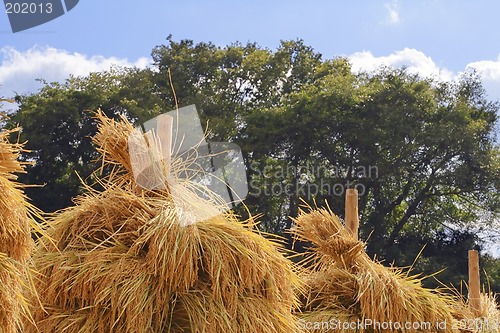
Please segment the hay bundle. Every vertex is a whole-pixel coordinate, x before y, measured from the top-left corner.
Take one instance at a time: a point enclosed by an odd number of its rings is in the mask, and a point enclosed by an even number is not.
[[[46,310],[34,309],[34,318],[40,332],[277,332],[296,332],[296,321],[291,310],[296,304],[294,288],[299,281],[290,263],[276,248],[277,244],[270,242],[252,230],[254,221],[239,222],[232,213],[218,214],[198,223],[184,224],[180,222],[188,218],[174,203],[168,190],[144,190],[133,180],[127,148],[127,136],[134,129],[127,121],[115,122],[98,113],[99,131],[94,139],[106,165],[115,166],[110,175],[99,180],[102,191],[87,189],[87,193],[76,199],[76,206],[69,208],[54,216],[49,222],[55,246],[46,241],[34,260],[43,277],[37,282],[41,301]],[[213,204],[191,194],[188,189],[178,186],[175,190],[191,200],[190,205],[200,210],[214,210]],[[172,161],[172,169],[178,168],[177,162]],[[36,332],[37,328],[33,326],[27,332]]]
[[[21,317],[27,314],[27,308],[25,298],[26,288],[29,281],[29,272],[26,264],[31,252],[33,245],[31,234],[29,211],[29,206],[26,201],[20,185],[15,182],[17,178],[16,173],[23,172],[23,165],[17,160],[23,145],[17,144],[11,144],[8,140],[8,136],[14,131],[5,131],[0,133],[0,333],[6,333],[17,332],[21,327]]]
[[[497,302],[497,295],[490,293],[482,293],[480,296],[481,307],[478,315],[475,315],[471,309],[467,301],[465,301],[460,295],[460,302],[453,304],[454,314],[455,319],[453,325],[455,329],[461,332],[474,333],[500,333],[500,308]]]
[[[303,314],[299,323],[301,327],[310,332],[416,332],[420,331],[451,332],[453,316],[450,306],[453,302],[452,298],[438,291],[432,291],[421,286],[421,279],[409,276],[400,269],[383,267],[380,263],[372,261],[364,251],[363,243],[354,239],[344,227],[338,217],[325,208],[301,213],[295,221],[294,235],[300,240],[313,243],[309,253],[311,257],[305,265],[311,267],[304,275],[307,290],[302,296],[302,306]]]
[[[474,322],[474,326],[475,332],[480,333],[500,333],[500,308],[497,302],[498,296],[492,293],[482,293],[481,296],[481,316],[478,318],[469,317],[465,324],[465,329],[468,329],[467,322]]]

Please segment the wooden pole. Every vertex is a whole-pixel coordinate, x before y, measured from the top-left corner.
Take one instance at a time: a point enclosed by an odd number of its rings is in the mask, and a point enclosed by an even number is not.
[[[164,167],[167,178],[170,172],[171,160],[172,141],[173,123],[173,116],[163,114],[163,115],[158,116],[157,121],[157,134],[159,138],[161,145],[161,155],[162,153]]]
[[[480,294],[480,285],[479,262],[479,256],[477,250],[469,250],[468,253],[469,277],[469,306],[475,316],[479,317],[481,313]]]
[[[345,217],[346,227],[351,233],[356,240],[358,239],[359,219],[358,210],[358,191],[355,189],[347,189],[346,193],[345,206]]]
[[[168,192],[171,193],[168,181],[171,171],[171,161],[173,130],[173,116],[162,114],[157,119],[157,129],[162,159],[163,172],[165,176],[165,185]]]

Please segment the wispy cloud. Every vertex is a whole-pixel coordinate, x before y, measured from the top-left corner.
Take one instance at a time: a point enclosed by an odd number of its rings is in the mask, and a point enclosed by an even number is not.
[[[389,3],[385,3],[384,5],[388,12],[388,16],[385,21],[385,23],[392,25],[396,25],[396,24],[400,23],[401,19],[399,13],[399,6],[397,0],[396,0]]]
[[[50,47],[34,47],[26,51],[21,52],[12,47],[4,47],[0,49],[0,59],[4,59],[0,62],[0,96],[10,97],[16,93],[26,93],[35,91],[42,86],[36,79],[43,79],[49,82],[62,82],[71,75],[82,76],[93,72],[107,70],[114,66],[125,67],[137,66],[143,68],[149,65],[151,61],[149,58],[140,58],[133,62],[126,59],[113,57],[95,56],[88,56],[78,53],[70,53],[66,51]]]

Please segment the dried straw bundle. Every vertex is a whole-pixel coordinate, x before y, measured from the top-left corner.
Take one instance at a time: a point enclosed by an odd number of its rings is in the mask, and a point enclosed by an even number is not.
[[[20,184],[16,183],[17,177],[15,173],[23,172],[24,167],[18,160],[19,154],[22,149],[22,145],[9,143],[8,138],[15,130],[13,131],[5,131],[0,133],[0,333],[13,333],[20,329],[22,316],[27,315],[27,307],[24,293],[28,293],[29,271],[26,265],[33,247],[33,242],[31,238],[31,233],[29,211],[29,205],[26,201]]]
[[[497,302],[497,295],[490,293],[482,293],[480,296],[481,309],[480,310],[479,316],[475,315],[466,301],[462,297],[461,302],[454,303],[454,317],[455,315],[454,327],[461,332],[474,333],[500,333],[500,308]]]
[[[481,309],[482,313],[480,318],[475,320],[477,321],[476,329],[476,333],[500,333],[500,307],[497,302],[498,296],[492,293],[482,293],[481,296]]]
[[[318,323],[330,323],[329,332],[416,332],[420,331],[451,332],[453,316],[450,306],[453,302],[452,298],[439,291],[434,291],[421,287],[421,278],[409,276],[400,269],[386,267],[370,259],[364,251],[364,244],[354,239],[341,222],[329,209],[316,209],[308,213],[301,211],[295,222],[294,233],[297,239],[312,243],[311,256],[304,265],[312,267],[303,274],[307,290],[302,296],[302,326],[309,328],[309,332],[323,332],[327,330]],[[423,326],[419,323],[429,323],[431,327]],[[404,329],[407,324],[416,326]],[[392,322],[392,330],[386,327]],[[358,327],[357,323],[365,323]],[[442,324],[439,328],[436,323]],[[382,325],[386,325],[385,331]]]
[[[27,332],[125,332],[296,332],[296,321],[291,310],[296,304],[294,292],[298,279],[289,261],[280,254],[275,245],[252,230],[253,221],[239,222],[232,213],[219,214],[207,220],[185,226],[179,222],[187,217],[175,207],[168,191],[152,191],[141,188],[133,180],[127,148],[127,136],[134,129],[127,121],[115,122],[98,113],[99,131],[94,139],[106,165],[115,165],[111,175],[99,181],[104,190],[100,192],[91,190],[76,199],[76,206],[67,209],[51,218],[49,233],[56,245],[46,242],[34,259],[43,277],[37,282],[39,294],[45,310],[33,309],[37,327],[32,326]],[[191,204],[202,210],[215,209],[210,203],[190,194],[186,188],[184,195],[192,200]]]

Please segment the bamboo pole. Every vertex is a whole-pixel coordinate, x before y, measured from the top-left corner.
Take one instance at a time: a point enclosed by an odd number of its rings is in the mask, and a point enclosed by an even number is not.
[[[475,316],[479,317],[481,312],[480,295],[480,286],[479,263],[479,258],[477,250],[469,250],[468,253],[469,278],[469,306]]]
[[[345,206],[345,217],[346,227],[351,233],[356,240],[358,239],[359,219],[358,210],[358,191],[355,189],[347,189],[346,193]]]

